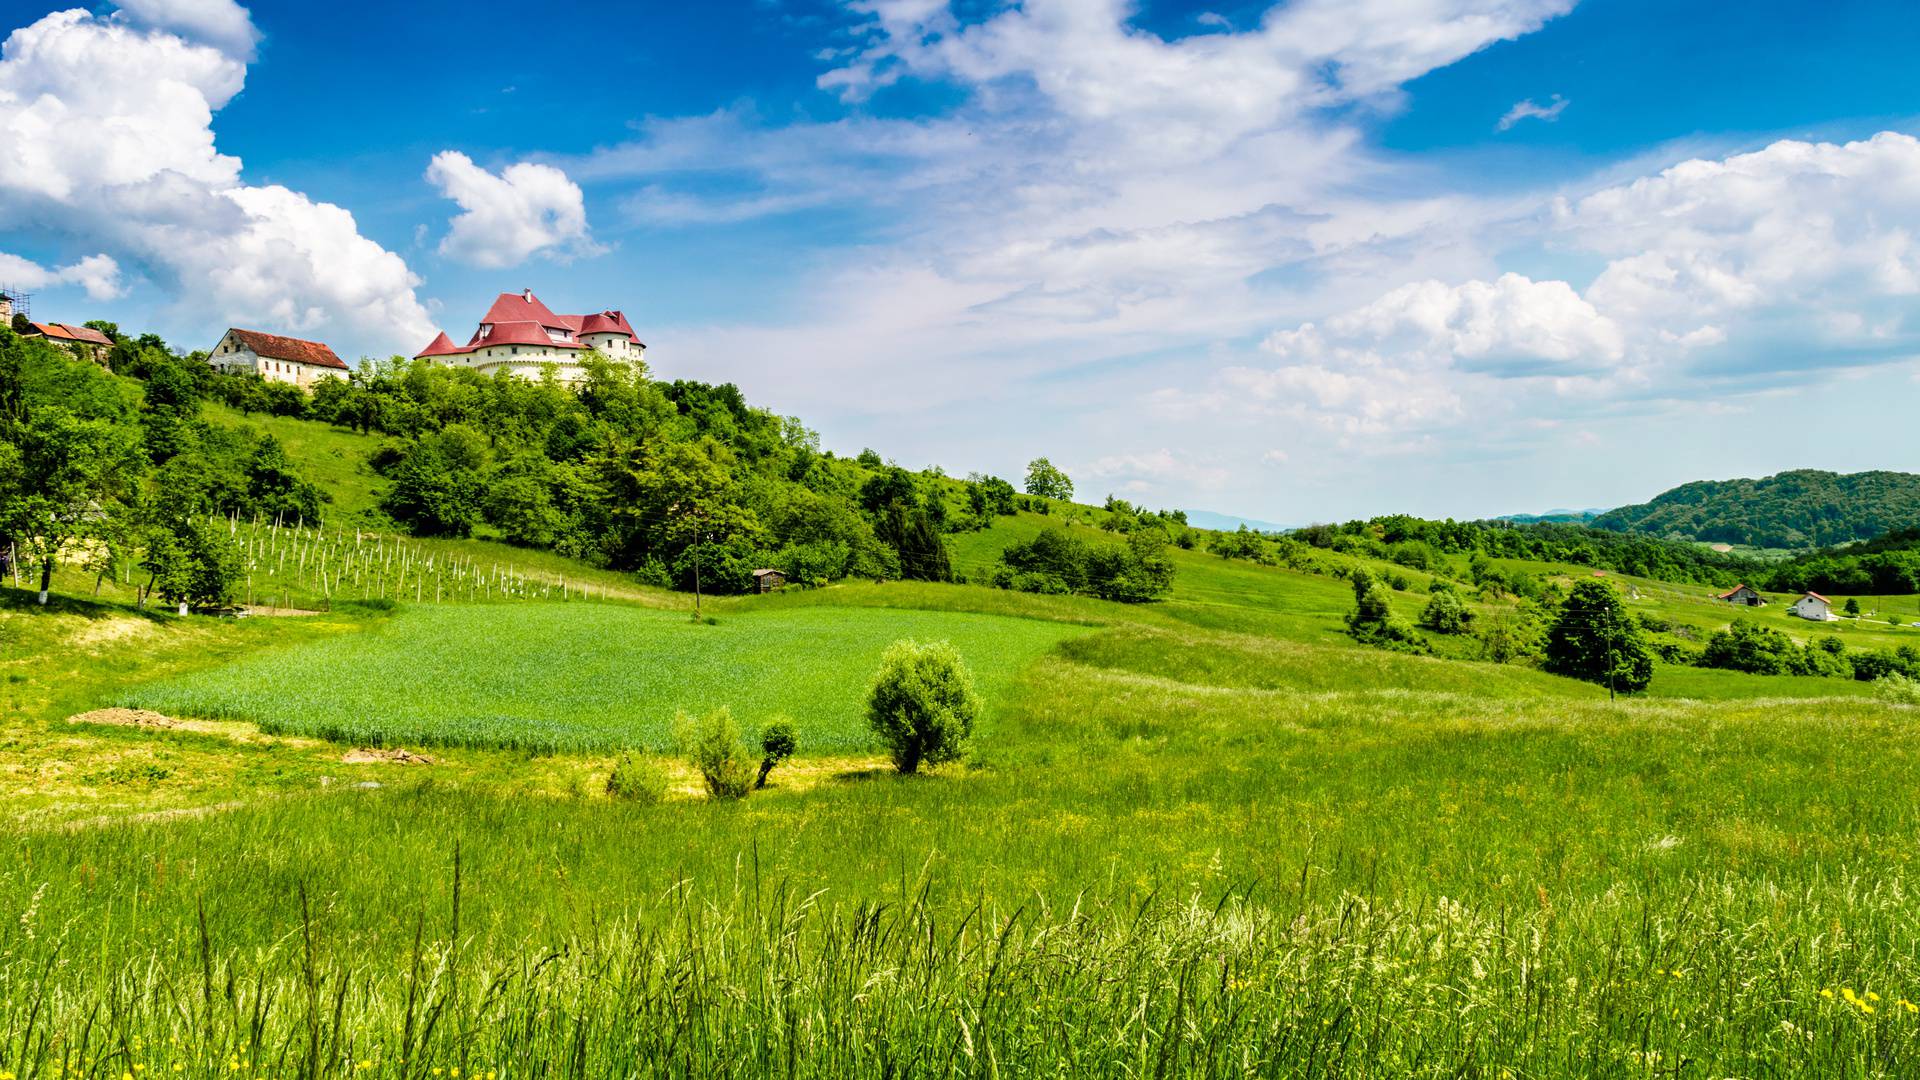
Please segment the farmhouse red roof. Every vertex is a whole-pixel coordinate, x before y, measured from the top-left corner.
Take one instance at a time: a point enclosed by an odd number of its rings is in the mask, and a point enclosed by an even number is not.
[[[48,338],[100,345],[113,345],[112,340],[99,331],[89,327],[55,323],[30,323],[34,328]]]
[[[1806,597],[1810,597],[1821,601],[1825,603],[1832,603],[1829,599],[1819,593],[1808,590],[1805,594]]]
[[[231,327],[229,333],[257,355],[266,358],[350,371],[347,364],[340,360],[330,347],[322,343]]]
[[[1719,595],[1718,599],[1726,600],[1731,598],[1747,587],[1742,583],[1736,585],[1733,589],[1728,592]]]

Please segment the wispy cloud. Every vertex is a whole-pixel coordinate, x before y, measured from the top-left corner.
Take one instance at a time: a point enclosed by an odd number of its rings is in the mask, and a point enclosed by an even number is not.
[[[1536,104],[1532,99],[1525,99],[1515,104],[1501,117],[1496,126],[1498,131],[1506,132],[1524,119],[1537,119],[1547,122],[1555,122],[1570,102],[1558,94],[1554,94],[1547,105]]]

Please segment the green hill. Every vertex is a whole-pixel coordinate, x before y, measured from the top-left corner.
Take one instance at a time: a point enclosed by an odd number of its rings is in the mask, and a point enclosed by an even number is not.
[[[1647,503],[1617,508],[1598,517],[1591,524],[1596,528],[1674,538],[1771,548],[1799,548],[1834,545],[1872,538],[1892,530],[1920,524],[1920,475],[1883,470],[1846,474],[1814,470],[1795,470],[1764,478],[1693,482],[1667,491]]]

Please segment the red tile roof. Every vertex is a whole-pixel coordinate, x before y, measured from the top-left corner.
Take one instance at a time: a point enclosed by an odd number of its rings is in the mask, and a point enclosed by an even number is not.
[[[465,354],[494,345],[525,345],[578,351],[587,347],[574,340],[555,341],[548,330],[563,330],[575,337],[582,334],[611,333],[637,338],[631,326],[621,311],[610,310],[584,315],[555,314],[529,290],[518,294],[504,293],[499,295],[482,318],[480,325],[464,347],[455,347],[443,331],[415,358]]]
[[[39,333],[51,339],[77,342],[86,344],[112,346],[112,340],[99,331],[88,327],[54,323],[30,323]]]
[[[436,338],[415,358],[455,354],[462,352],[460,348],[456,347],[444,332],[439,333]]]
[[[1806,591],[1805,597],[1810,597],[1821,601],[1825,603],[1832,604],[1829,599],[1818,593],[1810,591]]]
[[[330,347],[322,343],[230,327],[228,333],[261,357],[336,369],[344,371],[350,370],[347,364],[340,360]]]
[[[561,316],[557,316],[533,295],[529,289],[521,294],[501,293],[480,321],[494,324],[524,322],[530,322],[540,326],[569,329],[575,329],[574,325],[565,322]]]
[[[1731,591],[1719,595],[1718,599],[1726,600],[1731,598],[1747,587],[1743,584],[1737,584]]]

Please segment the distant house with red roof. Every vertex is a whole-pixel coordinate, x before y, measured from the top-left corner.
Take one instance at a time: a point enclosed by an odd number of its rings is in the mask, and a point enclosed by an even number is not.
[[[105,363],[108,350],[113,346],[113,341],[103,333],[90,327],[56,323],[29,323],[27,330],[22,332],[22,337],[39,337],[53,343],[61,345],[79,357],[99,363]]]
[[[414,359],[436,365],[465,367],[485,373],[501,371],[536,380],[542,377],[546,365],[552,364],[561,382],[574,383],[586,376],[582,362],[590,349],[616,362],[635,363],[643,359],[645,349],[624,315],[615,309],[584,315],[554,314],[528,289],[518,294],[502,293],[483,316],[475,332],[464,346],[457,345],[442,331]]]
[[[1743,583],[1738,585],[1732,590],[1717,596],[1718,600],[1733,604],[1745,606],[1760,606],[1765,604],[1766,600],[1756,590]]]
[[[1832,613],[1830,600],[1822,595],[1808,590],[1788,608],[1789,614],[1814,621],[1835,621],[1839,618]]]
[[[208,357],[208,363],[217,370],[229,373],[254,373],[269,381],[287,382],[307,390],[324,377],[347,378],[350,368],[324,343],[230,327]]]

